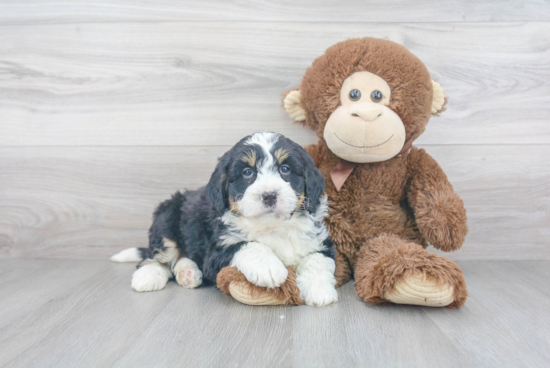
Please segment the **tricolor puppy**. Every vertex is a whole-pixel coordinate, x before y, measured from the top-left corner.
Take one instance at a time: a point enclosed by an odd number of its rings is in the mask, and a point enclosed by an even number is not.
[[[141,261],[133,275],[132,286],[136,291],[151,291],[163,289],[172,276],[182,287],[195,288],[201,285],[203,277],[215,283],[218,272],[225,266],[235,266],[255,285],[271,288],[280,286],[287,278],[287,265],[295,268],[302,299],[309,305],[322,306],[336,302],[334,249],[327,229],[323,221],[328,213],[324,179],[304,149],[281,135],[269,132],[262,132],[244,138],[222,156],[207,186],[194,191],[177,192],[168,200],[160,204],[154,214],[153,224],[149,232],[149,248],[131,248],[114,255],[111,260],[120,262]]]

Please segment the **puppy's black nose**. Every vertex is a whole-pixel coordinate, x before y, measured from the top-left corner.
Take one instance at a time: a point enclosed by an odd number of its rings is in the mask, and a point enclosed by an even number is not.
[[[274,206],[277,200],[277,193],[275,192],[265,192],[267,193],[263,193],[261,197],[262,198],[262,202],[268,207],[270,207]]]

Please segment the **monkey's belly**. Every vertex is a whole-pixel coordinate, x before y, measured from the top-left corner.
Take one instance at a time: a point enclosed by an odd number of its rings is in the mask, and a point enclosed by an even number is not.
[[[382,234],[394,234],[424,246],[427,244],[419,232],[413,215],[408,211],[398,204],[390,203],[380,203],[378,204],[371,204],[366,211],[356,212],[349,212],[339,216],[330,216],[329,223],[329,229],[331,234],[341,234],[341,236],[334,236],[333,240],[337,249],[341,250],[345,254],[359,249],[370,239]]]

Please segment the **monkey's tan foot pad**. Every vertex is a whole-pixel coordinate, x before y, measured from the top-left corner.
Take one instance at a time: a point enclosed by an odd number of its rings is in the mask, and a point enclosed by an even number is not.
[[[415,273],[396,282],[392,291],[385,293],[384,298],[387,300],[397,304],[402,304],[417,305],[433,307],[444,307],[450,305],[454,300],[453,294],[454,290],[453,286],[446,283],[438,283],[434,280],[428,279],[421,273]]]
[[[238,301],[244,304],[256,306],[267,305],[280,305],[289,304],[284,300],[282,300],[273,293],[268,291],[262,292],[255,290],[253,293],[252,290],[246,282],[231,282],[229,286],[229,291],[232,297]]]

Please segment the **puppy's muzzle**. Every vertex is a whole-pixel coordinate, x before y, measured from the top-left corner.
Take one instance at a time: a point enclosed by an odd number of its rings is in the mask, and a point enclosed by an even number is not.
[[[261,195],[262,203],[267,207],[272,207],[276,204],[277,200],[277,193],[275,192],[266,192]]]

